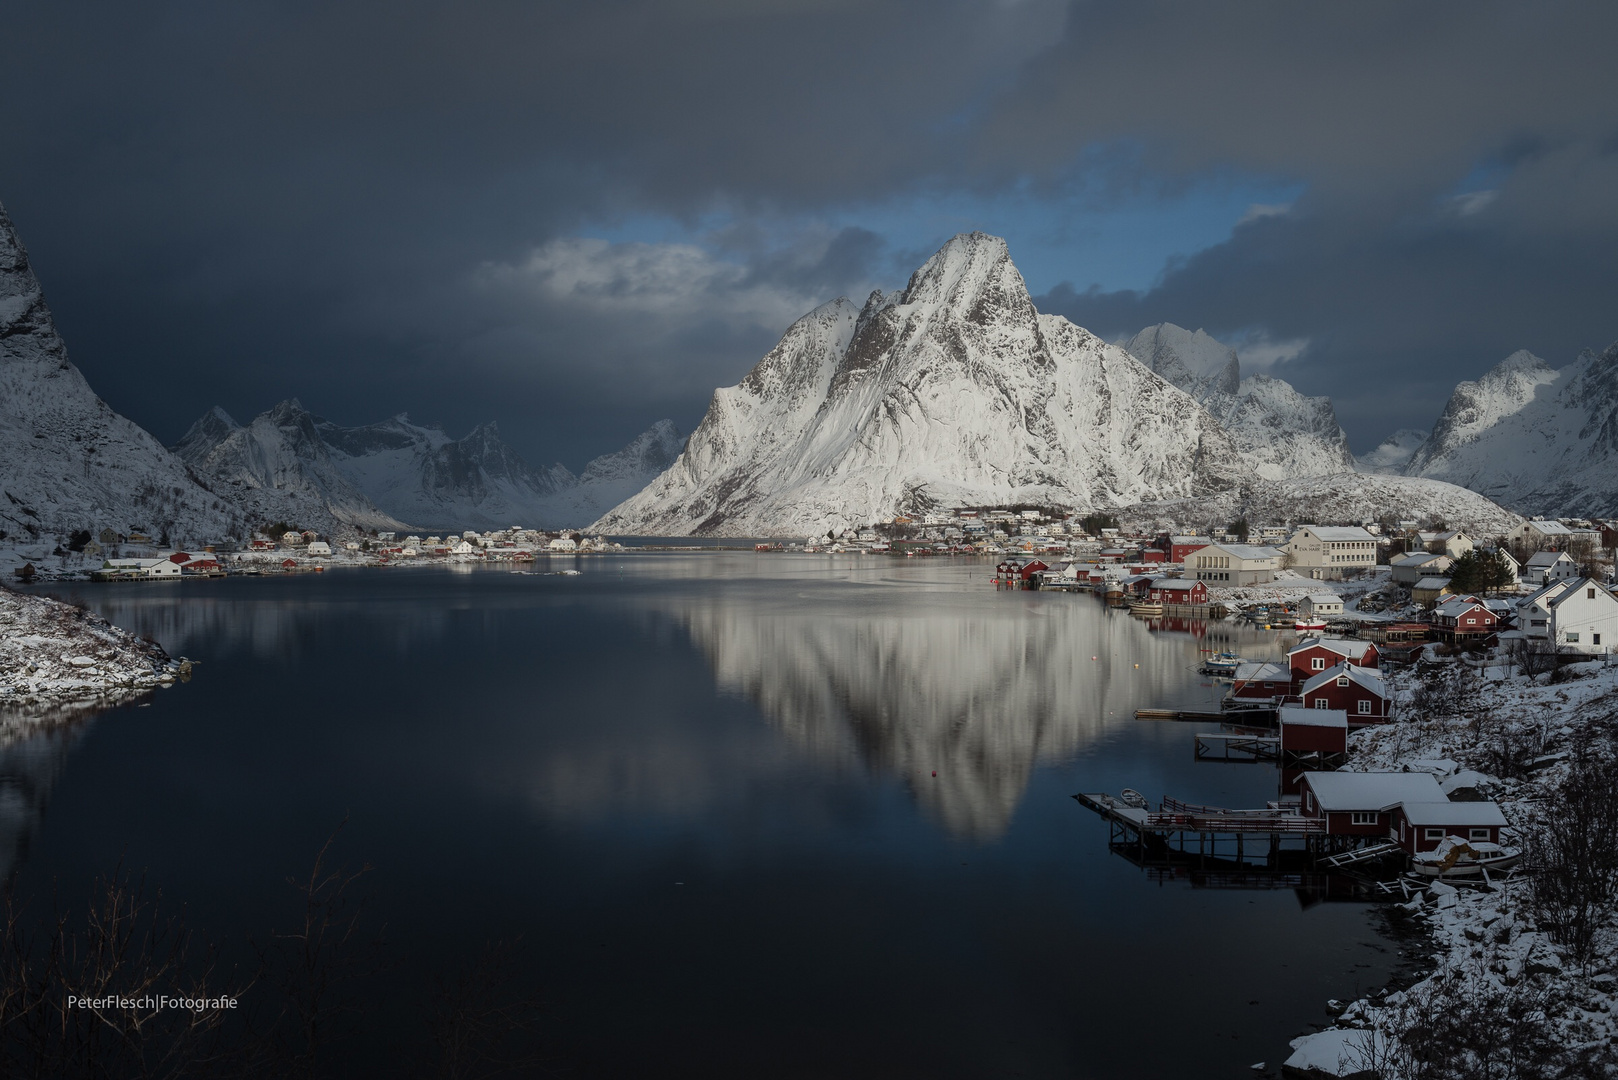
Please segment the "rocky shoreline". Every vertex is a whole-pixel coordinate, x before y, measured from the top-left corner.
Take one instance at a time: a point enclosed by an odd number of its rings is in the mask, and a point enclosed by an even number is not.
[[[10,726],[117,704],[189,678],[191,661],[173,658],[159,645],[113,625],[90,610],[43,596],[20,593],[0,585],[0,723]]]

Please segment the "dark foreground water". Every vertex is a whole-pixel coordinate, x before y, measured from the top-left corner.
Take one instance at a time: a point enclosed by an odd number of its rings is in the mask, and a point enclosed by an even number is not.
[[[521,937],[522,981],[545,993],[547,1061],[570,1076],[923,1077],[1243,1077],[1261,1059],[1274,1070],[1290,1037],[1325,1020],[1324,1002],[1382,986],[1394,959],[1358,904],[1304,904],[1292,891],[1197,888],[1149,874],[1107,851],[1105,827],[1068,796],[1123,787],[1221,805],[1261,805],[1276,785],[1269,767],[1192,763],[1192,725],[1135,722],[1135,707],[1206,704],[1216,691],[1194,672],[1199,652],[1233,639],[1159,630],[1105,610],[1088,595],[994,592],[982,562],[709,553],[580,558],[578,578],[446,569],[348,572],[165,585],[82,586],[77,594],[111,618],[201,662],[191,683],[2,753],[14,793],[0,817],[23,894],[77,896],[121,861],[186,908],[193,927],[226,943],[288,924],[296,899],[286,885],[345,817],[336,857],[376,867],[364,880],[375,922],[386,926],[388,972],[362,985],[366,1027],[347,1052],[373,1069],[421,1052],[420,1000],[436,974],[454,970],[490,941]],[[1251,655],[1275,643],[1255,637],[1233,642]]]

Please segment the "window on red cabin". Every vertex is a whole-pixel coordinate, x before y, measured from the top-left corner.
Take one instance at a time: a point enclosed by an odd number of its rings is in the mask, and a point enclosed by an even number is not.
[[[1480,828],[1471,828],[1469,831],[1469,840],[1474,841],[1482,841],[1486,842],[1490,840],[1490,830],[1485,826]]]
[[[1351,813],[1351,824],[1356,825],[1376,825],[1380,815],[1376,812],[1368,812],[1356,811]]]
[[[1365,715],[1372,713],[1372,702],[1368,699],[1361,699],[1357,704],[1359,714]]]
[[[1316,657],[1311,659],[1311,669],[1317,671],[1324,670],[1324,658]]]
[[[1330,706],[1328,700],[1324,697],[1318,697],[1314,700],[1313,707],[1317,709],[1328,709]]]
[[[1442,827],[1429,827],[1424,830],[1424,839],[1431,841],[1442,840],[1446,834],[1446,830]]]
[[[1345,675],[1343,676],[1339,676],[1335,684],[1340,687],[1347,687],[1350,683],[1349,678]]]

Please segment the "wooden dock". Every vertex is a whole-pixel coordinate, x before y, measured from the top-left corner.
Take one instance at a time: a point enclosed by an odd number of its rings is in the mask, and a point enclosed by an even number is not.
[[[1198,733],[1195,737],[1194,759],[1198,761],[1241,763],[1275,763],[1281,759],[1280,740],[1278,736],[1258,735],[1239,733]]]
[[[1072,798],[1108,822],[1110,829],[1109,845],[1115,849],[1137,849],[1143,857],[1147,851],[1207,857],[1233,857],[1238,864],[1252,856],[1274,865],[1288,842],[1316,857],[1324,851],[1328,840],[1324,820],[1278,809],[1229,809],[1196,804],[1165,797],[1158,810],[1131,805],[1116,795],[1081,793]]]
[[[1135,719],[1140,720],[1218,723],[1225,719],[1224,714],[1216,712],[1163,709],[1138,709],[1135,714]]]

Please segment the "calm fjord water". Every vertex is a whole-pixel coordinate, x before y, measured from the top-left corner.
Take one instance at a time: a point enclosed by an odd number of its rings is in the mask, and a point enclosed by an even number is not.
[[[34,798],[5,811],[23,892],[76,896],[119,862],[140,869],[209,936],[230,941],[286,922],[292,899],[286,885],[345,816],[338,857],[376,866],[366,881],[395,966],[367,992],[367,1032],[352,1052],[373,1064],[412,1045],[416,990],[490,941],[522,936],[525,969],[551,1002],[548,1036],[556,1065],[579,1077],[678,1074],[763,1077],[1237,1077],[1285,1052],[1285,1039],[1324,1019],[1323,1002],[1383,985],[1391,961],[1363,906],[1301,903],[1291,891],[1208,890],[1160,883],[1107,850],[1105,826],[1068,798],[1073,791],[1135,789],[1222,805],[1258,805],[1275,791],[1269,767],[1193,764],[1191,726],[1134,722],[1136,706],[1203,706],[1217,691],[1195,673],[1199,647],[1226,646],[1108,612],[1090,596],[993,591],[985,562],[704,553],[580,558],[578,578],[454,570],[364,571],[144,586],[82,586],[78,595],[117,622],[201,662],[192,682],[56,735],[9,748],[0,769],[33,777]],[[1274,644],[1255,636],[1238,643],[1251,654]]]

